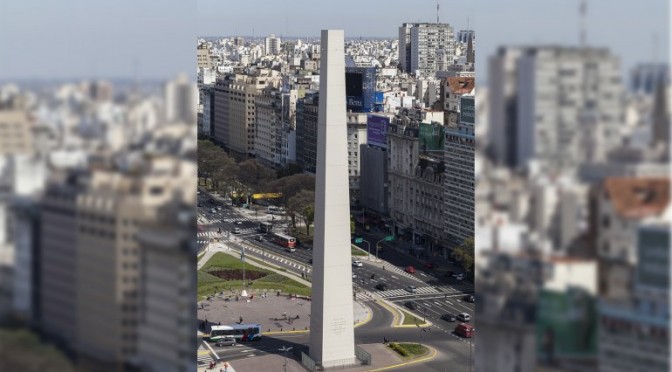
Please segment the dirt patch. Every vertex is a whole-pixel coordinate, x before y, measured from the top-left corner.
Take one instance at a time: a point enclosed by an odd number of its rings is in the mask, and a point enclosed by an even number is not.
[[[208,271],[208,273],[226,281],[231,280],[243,280],[243,269],[227,269],[225,270],[218,270]],[[263,272],[246,270],[245,273],[245,280],[257,280],[267,276],[268,274]]]

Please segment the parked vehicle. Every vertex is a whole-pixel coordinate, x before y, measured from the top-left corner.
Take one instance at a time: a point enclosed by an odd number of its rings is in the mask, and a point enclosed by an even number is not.
[[[466,323],[462,323],[458,325],[454,328],[454,333],[462,337],[469,338],[473,337],[475,332],[475,328],[470,324]]]

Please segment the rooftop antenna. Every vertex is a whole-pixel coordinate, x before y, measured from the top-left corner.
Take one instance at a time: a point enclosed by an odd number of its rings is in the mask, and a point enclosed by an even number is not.
[[[586,44],[586,26],[587,4],[587,0],[581,0],[580,9],[579,8],[580,20],[580,45],[585,48]]]
[[[437,4],[436,11],[437,9],[436,21],[438,25],[439,22],[439,0],[437,0]]]

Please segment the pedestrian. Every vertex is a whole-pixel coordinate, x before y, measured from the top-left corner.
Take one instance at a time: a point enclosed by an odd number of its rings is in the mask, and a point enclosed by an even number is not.
[[[229,368],[228,362],[224,362],[224,372],[228,372],[228,366]]]
[[[239,318],[240,324],[244,323],[243,322],[243,319],[241,315]]]

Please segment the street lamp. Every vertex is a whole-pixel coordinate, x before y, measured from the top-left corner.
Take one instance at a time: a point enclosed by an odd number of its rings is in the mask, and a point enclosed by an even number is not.
[[[367,244],[369,256],[368,257],[369,260],[371,260],[371,254],[370,249],[371,247],[370,242],[360,237],[355,239],[355,244],[359,244],[363,243],[363,242]]]
[[[284,352],[284,371],[286,372],[287,370],[287,352],[293,349],[293,347],[287,347],[283,345],[279,350],[280,351]]]
[[[376,242],[376,258],[377,262],[379,258],[378,256],[379,248],[379,243],[381,243],[383,241],[392,241],[394,240],[394,236],[393,235],[389,235],[385,237]]]

